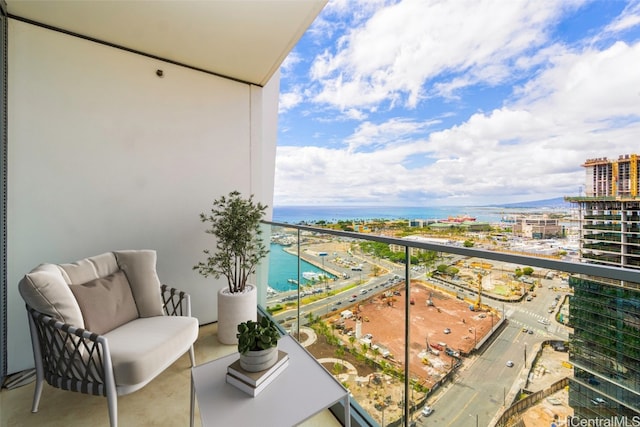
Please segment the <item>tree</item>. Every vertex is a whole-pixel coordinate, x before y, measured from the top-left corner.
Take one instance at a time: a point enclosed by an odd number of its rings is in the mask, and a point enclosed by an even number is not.
[[[464,247],[468,247],[469,248],[474,246],[474,242],[472,240],[468,240],[468,239],[464,241],[463,244]]]
[[[532,267],[524,267],[522,271],[524,275],[529,276],[531,276],[533,274],[534,270]]]
[[[372,274],[376,277],[380,274],[381,270],[381,268],[376,264],[375,263],[372,267]]]
[[[446,270],[446,273],[451,276],[455,276],[459,273],[459,269],[455,267],[451,266],[448,266]]]
[[[436,269],[437,269],[437,271],[444,274],[447,270],[449,267],[448,265],[444,264],[439,264]]]

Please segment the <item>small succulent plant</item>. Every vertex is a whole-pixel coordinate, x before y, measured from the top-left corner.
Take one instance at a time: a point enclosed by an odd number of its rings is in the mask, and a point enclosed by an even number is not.
[[[244,355],[249,351],[257,351],[266,349],[277,346],[278,341],[281,336],[280,331],[273,321],[266,317],[263,317],[257,322],[251,320],[241,323],[237,326],[238,352]]]

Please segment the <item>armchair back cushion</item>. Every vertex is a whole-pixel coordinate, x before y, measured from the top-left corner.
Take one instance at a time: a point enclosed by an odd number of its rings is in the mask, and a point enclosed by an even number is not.
[[[42,313],[57,319],[64,323],[70,324],[80,328],[85,328],[83,317],[79,306],[74,296],[66,282],[61,270],[57,265],[51,264],[42,264],[34,269],[23,277],[19,284],[19,291],[26,303],[34,309]]]
[[[135,310],[135,317],[163,316],[161,292],[161,284],[156,271],[157,253],[152,250],[126,250],[105,253],[68,264],[42,264],[24,276],[19,285],[19,291],[27,304],[38,311],[77,327],[84,328],[96,333],[106,332],[130,320]],[[124,308],[124,313],[118,312],[117,318],[108,319],[104,317]],[[131,298],[123,291],[122,286],[127,283],[130,287]],[[110,307],[99,307],[104,301],[108,300]],[[88,301],[94,298],[99,299],[100,304]],[[120,271],[123,275],[111,276]],[[135,304],[132,309],[131,296]],[[73,292],[71,286],[77,287]],[[105,281],[98,280],[109,278]]]
[[[150,250],[125,250],[114,252],[119,268],[124,271],[131,286],[131,289],[138,311],[140,317],[147,317],[160,316],[164,315],[162,304],[161,287],[162,285],[156,271],[157,255],[156,251]]]

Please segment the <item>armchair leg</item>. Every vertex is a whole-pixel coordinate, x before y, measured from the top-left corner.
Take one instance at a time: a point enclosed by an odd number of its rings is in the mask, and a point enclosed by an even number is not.
[[[191,363],[191,367],[195,367],[195,357],[193,344],[190,348],[189,353]]]
[[[108,410],[110,422],[110,427],[117,427],[117,394],[113,393],[107,393]]]
[[[35,385],[34,396],[32,406],[32,412],[35,413],[38,411],[39,402],[41,397],[43,386],[44,381],[43,380],[42,375],[37,373],[36,376],[36,381]]]

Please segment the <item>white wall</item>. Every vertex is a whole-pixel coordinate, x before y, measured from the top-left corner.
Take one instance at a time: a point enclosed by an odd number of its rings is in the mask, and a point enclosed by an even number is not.
[[[16,287],[20,277],[41,262],[68,262],[115,249],[157,249],[160,280],[192,293],[193,314],[204,324],[217,319],[215,292],[225,283],[200,277],[192,268],[212,242],[197,215],[210,208],[212,200],[232,190],[255,194],[258,199],[272,206],[275,159],[275,121],[277,117],[277,82],[262,88],[235,82],[9,19],[9,58],[8,290],[8,350],[9,374],[33,366],[25,309]],[[163,69],[164,77],[156,77],[156,69]]]

